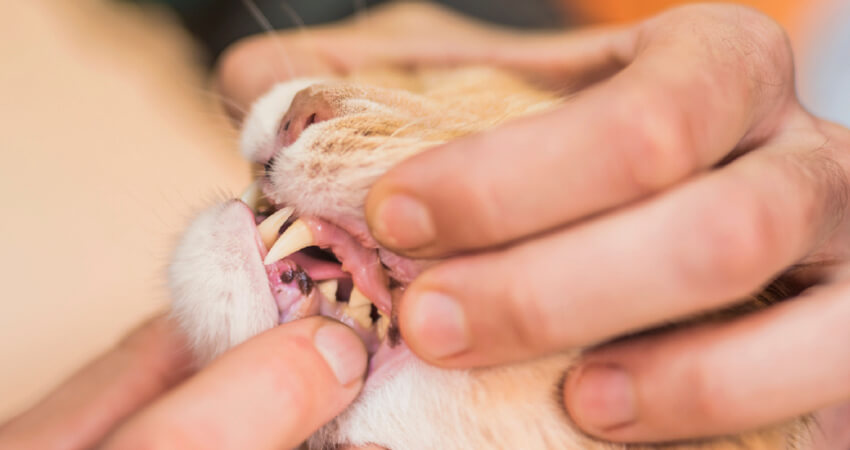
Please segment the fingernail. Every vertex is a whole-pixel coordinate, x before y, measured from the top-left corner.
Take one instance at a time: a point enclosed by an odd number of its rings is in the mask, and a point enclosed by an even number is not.
[[[376,210],[374,226],[378,238],[393,247],[403,249],[414,249],[422,247],[432,242],[436,236],[435,228],[430,214],[426,206],[417,199],[411,196],[403,194],[394,194],[381,201]]]
[[[363,344],[353,331],[349,329],[344,325],[337,323],[330,323],[321,327],[314,335],[314,345],[330,367],[340,384],[344,386],[360,378],[364,375],[367,365],[367,353]]]
[[[635,395],[631,378],[627,372],[618,366],[610,365],[592,364],[578,371],[578,379],[571,394],[573,400],[568,402],[571,407],[571,413],[579,424],[601,431],[606,431],[636,422],[637,412]]]
[[[415,337],[418,350],[435,359],[443,358],[457,354],[469,348],[471,343],[464,312],[459,303],[451,297],[442,293],[434,292],[423,292],[412,299],[413,304],[410,316],[413,320],[408,331]]]

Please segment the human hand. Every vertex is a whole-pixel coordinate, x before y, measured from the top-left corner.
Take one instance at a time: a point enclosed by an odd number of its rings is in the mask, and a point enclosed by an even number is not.
[[[823,284],[795,300],[725,324],[712,324],[606,346],[590,353],[565,381],[565,403],[576,423],[590,433],[613,441],[659,441],[735,432],[786,419],[850,397],[850,356],[847,352],[850,284],[835,268],[850,257],[850,222],[846,215],[850,166],[850,131],[807,114],[795,97],[792,53],[781,27],[756,12],[735,6],[705,5],[676,9],[631,27],[558,34],[514,34],[458,19],[430,21],[444,13],[419,10],[409,22],[400,8],[372,16],[377,26],[356,30],[354,22],[309,33],[318,52],[304,59],[325,72],[346,71],[372,63],[429,64],[485,62],[529,72],[555,83],[584,88],[560,109],[425,152],[395,168],[373,187],[366,209],[370,224],[378,240],[403,254],[420,257],[455,256],[416,279],[399,305],[402,334],[412,349],[430,362],[451,368],[506,363],[602,340],[733,303],[795,264],[807,267],[794,273],[801,282]],[[273,77],[258,75],[259,62],[277,61],[269,38],[258,38],[234,49],[221,66],[221,91],[234,98],[251,99],[270,85]],[[295,64],[302,61],[294,33],[280,35]]]
[[[342,411],[359,393],[366,367],[366,350],[353,332],[343,325],[319,317],[296,321],[270,330],[229,351],[200,372],[194,373],[186,342],[169,318],[158,317],[135,331],[115,348],[81,370],[38,404],[0,427],[0,448],[89,448],[96,445],[108,449],[141,448],[295,448],[313,432]]]

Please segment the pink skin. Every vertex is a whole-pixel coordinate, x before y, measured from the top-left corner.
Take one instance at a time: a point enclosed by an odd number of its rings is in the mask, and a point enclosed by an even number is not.
[[[351,274],[354,283],[366,297],[370,299],[382,312],[389,315],[392,307],[392,300],[387,285],[387,279],[377,254],[374,249],[368,249],[362,246],[349,234],[341,228],[324,220],[313,217],[302,217],[301,220],[311,229],[317,246],[330,249],[342,263],[342,270]]]

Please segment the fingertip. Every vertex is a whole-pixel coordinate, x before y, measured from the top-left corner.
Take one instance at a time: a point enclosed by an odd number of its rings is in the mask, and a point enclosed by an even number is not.
[[[426,288],[415,288],[409,290],[401,303],[399,317],[403,336],[412,350],[425,360],[441,365],[448,359],[454,358],[471,348],[472,339],[464,308],[458,300],[448,293]]]
[[[613,364],[592,363],[571,371],[564,383],[563,402],[571,418],[580,428],[593,435],[602,435],[635,424],[638,415],[636,394],[631,376],[623,367]]]
[[[391,180],[376,183],[367,197],[366,208],[367,222],[374,237],[383,245],[396,251],[405,252],[410,252],[425,248],[433,244],[436,238],[436,229],[432,214],[425,200],[415,193],[397,186],[392,186]]]
[[[313,337],[313,341],[316,349],[330,368],[340,385],[348,386],[363,380],[368,364],[368,354],[364,344],[356,334],[348,327],[340,323],[329,320],[318,328]]]

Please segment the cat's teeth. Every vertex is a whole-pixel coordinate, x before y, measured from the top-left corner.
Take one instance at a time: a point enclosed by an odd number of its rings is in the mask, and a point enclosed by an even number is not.
[[[277,211],[262,222],[257,227],[258,231],[262,241],[267,249],[271,247],[275,242],[279,235],[279,231],[282,225],[290,218],[294,211],[294,208],[290,207],[286,207]]]
[[[365,328],[370,328],[372,321],[370,316],[371,308],[371,301],[358,289],[354,287],[351,292],[346,311],[347,314]]]
[[[370,306],[371,302],[355,285],[352,290],[349,299],[348,303],[350,307],[355,307]]]
[[[371,322],[370,312],[371,308],[369,306],[356,308],[349,306],[345,310],[346,315],[347,315],[358,323],[365,328],[370,328],[372,320]]]
[[[338,286],[337,280],[328,280],[318,283],[318,288],[321,293],[324,297],[331,305],[337,302],[336,299],[336,294]]]
[[[300,219],[291,224],[277,240],[271,248],[264,260],[264,265],[270,265],[300,250],[315,244],[314,237],[308,226]]]
[[[378,320],[375,325],[376,332],[380,340],[382,340],[386,337],[389,327],[390,323],[390,319],[383,312],[379,312],[380,316]]]
[[[263,198],[263,194],[259,186],[259,181],[254,181],[249,185],[241,195],[240,199],[252,209],[256,211],[261,199]]]

